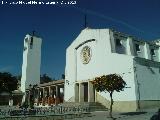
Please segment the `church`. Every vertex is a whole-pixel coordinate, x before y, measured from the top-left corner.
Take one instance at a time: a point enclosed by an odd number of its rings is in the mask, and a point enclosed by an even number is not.
[[[65,71],[64,102],[74,102],[78,103],[89,102],[98,102],[109,108],[110,100],[109,94],[104,92],[96,92],[91,82],[96,77],[109,74],[115,73],[121,75],[124,80],[127,84],[127,87],[121,92],[114,92],[113,95],[114,102],[113,109],[119,111],[135,111],[141,109],[152,107],[160,107],[160,96],[159,92],[160,84],[160,40],[146,41],[137,38],[132,36],[109,29],[93,29],[87,28],[83,30],[78,36],[66,50],[66,64]]]
[[[24,41],[23,62],[22,67],[21,90],[25,94],[23,97],[22,103],[26,100],[26,96],[31,99],[31,92],[27,95],[27,92],[26,92],[30,85],[38,85],[36,88],[36,93],[35,97],[36,105],[44,106],[48,106],[64,102],[73,104],[76,103],[100,103],[108,108],[110,104],[110,98],[108,93],[102,92],[97,92],[91,82],[96,77],[115,73],[120,75],[127,84],[127,87],[121,92],[114,92],[113,95],[114,104],[113,106],[113,110],[118,111],[136,111],[140,109],[148,108],[153,107],[160,107],[160,96],[159,92],[160,80],[160,40],[147,41],[110,29],[93,29],[87,28],[83,30],[67,49],[66,52],[65,80],[49,83],[41,85],[40,82],[41,50],[42,39],[34,35],[26,35]]]

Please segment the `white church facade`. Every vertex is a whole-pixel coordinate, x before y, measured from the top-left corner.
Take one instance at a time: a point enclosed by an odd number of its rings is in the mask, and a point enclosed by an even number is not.
[[[155,106],[160,107],[160,96],[159,92],[160,84],[160,42],[158,41],[147,42],[125,34],[109,29],[93,29],[85,28],[80,34],[72,43],[66,50],[66,57],[65,80],[65,86],[64,100],[67,102],[98,102],[108,107],[109,105],[110,98],[108,93],[101,92],[96,92],[91,82],[94,78],[99,76],[104,75],[115,73],[121,75],[127,84],[127,88],[124,89],[124,91],[118,93],[118,92],[113,93],[114,104],[113,107],[114,110],[123,111],[136,111],[136,110]]]

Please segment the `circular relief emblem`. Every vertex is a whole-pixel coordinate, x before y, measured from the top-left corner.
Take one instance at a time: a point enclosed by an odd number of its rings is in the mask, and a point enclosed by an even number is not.
[[[91,51],[90,47],[86,46],[84,47],[83,48],[81,52],[81,57],[83,64],[88,64],[91,58]]]

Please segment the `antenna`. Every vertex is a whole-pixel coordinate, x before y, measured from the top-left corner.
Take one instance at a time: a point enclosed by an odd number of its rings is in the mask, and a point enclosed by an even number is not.
[[[84,28],[86,28],[88,24],[87,21],[87,15],[85,13],[84,20]]]
[[[36,35],[35,34],[35,30],[32,31],[32,36]]]

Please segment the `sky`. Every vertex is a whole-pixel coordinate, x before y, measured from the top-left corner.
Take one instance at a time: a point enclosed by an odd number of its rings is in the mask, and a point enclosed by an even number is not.
[[[47,0],[50,2],[54,1],[59,3],[52,5],[17,5],[1,4],[7,2],[0,0],[0,72],[9,72],[15,75],[21,75],[22,62],[23,52],[23,41],[26,34],[31,33],[34,29],[36,32],[36,34],[42,38],[41,72],[41,75],[45,73],[52,77],[56,79],[60,79],[65,70],[65,64],[66,50],[69,45],[74,41],[79,34],[84,28],[84,15],[87,14],[87,27],[92,28],[112,28],[118,31],[131,35],[135,36],[138,38],[146,40],[154,40],[160,38],[160,0],[75,0],[74,4],[70,4],[74,2],[67,0],[62,1],[58,0]],[[10,2],[14,2],[17,0],[10,0]],[[40,2],[40,0],[36,0]]]

